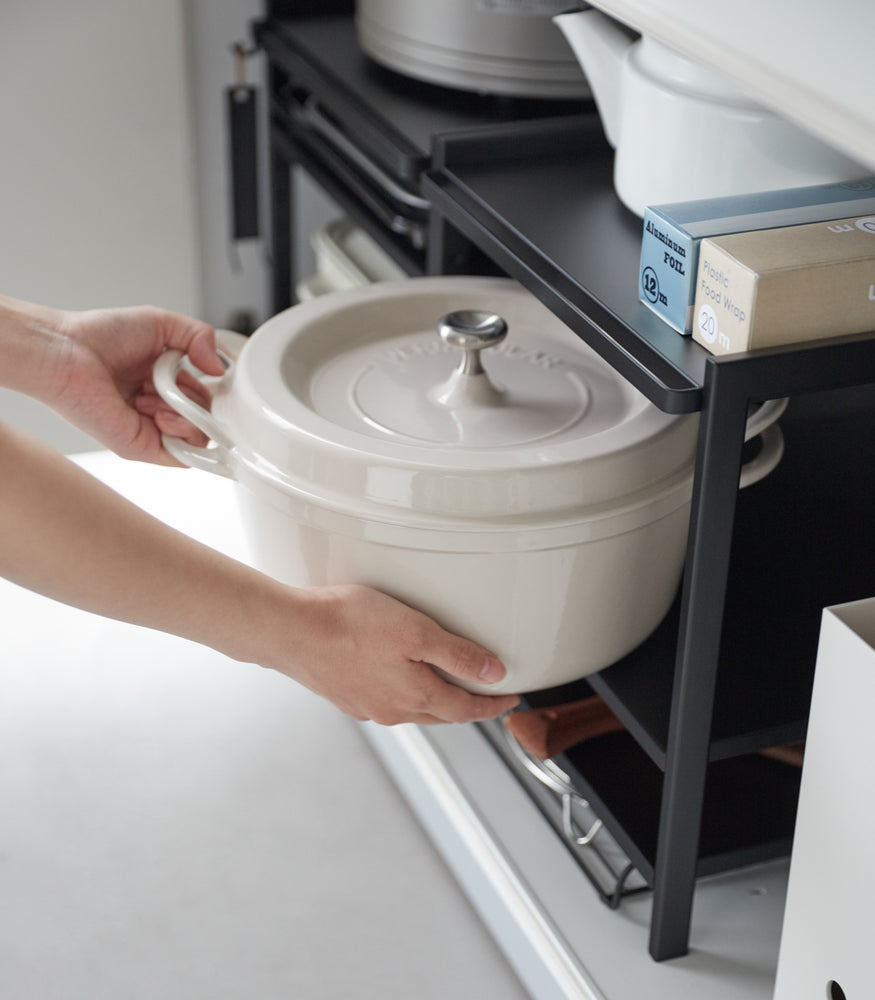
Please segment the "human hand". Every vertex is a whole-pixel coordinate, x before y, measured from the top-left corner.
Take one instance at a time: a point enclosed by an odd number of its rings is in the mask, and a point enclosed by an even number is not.
[[[0,423],[0,546],[0,575],[51,598],[97,614],[165,632],[207,645],[234,659],[277,670],[314,690],[354,717],[389,724],[404,722],[463,722],[491,718],[516,706],[516,696],[478,696],[446,682],[429,664],[457,678],[498,680],[505,670],[483,647],[448,633],[424,615],[379,592],[360,586],[293,588],[170,527],[127,500],[46,445]]]
[[[208,323],[149,306],[64,313],[61,328],[64,337],[57,339],[54,356],[48,360],[50,396],[46,400],[56,411],[121,456],[166,465],[180,465],[162,446],[162,434],[178,437],[195,446],[207,444],[204,434],[164,403],[156,393],[150,376],[155,361],[167,347],[185,351],[194,365],[208,375],[222,375],[225,369],[215,349],[215,333]],[[180,374],[179,386],[201,405],[209,407],[209,395],[202,385],[187,373]]]
[[[479,721],[495,717],[519,705],[516,695],[484,695],[471,693],[439,677],[433,666],[453,677],[481,684],[500,680],[506,671],[501,663],[483,647],[444,630],[429,617],[371,588],[350,585],[299,590],[305,601],[304,621],[297,623],[285,649],[263,665],[273,666],[327,699],[351,717],[387,725],[409,722],[421,724]]]

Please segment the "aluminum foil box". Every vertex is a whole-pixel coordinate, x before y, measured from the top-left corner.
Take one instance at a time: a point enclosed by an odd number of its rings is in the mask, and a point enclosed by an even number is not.
[[[644,218],[639,277],[639,298],[680,334],[692,333],[695,285],[700,243],[703,238],[763,229],[777,228],[875,213],[875,175],[860,180],[649,207]]]

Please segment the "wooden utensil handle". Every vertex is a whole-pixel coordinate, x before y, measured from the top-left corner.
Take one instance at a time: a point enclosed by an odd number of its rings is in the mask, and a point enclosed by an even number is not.
[[[549,707],[519,710],[508,716],[505,723],[509,731],[525,749],[540,759],[548,759],[564,752],[581,742],[614,732],[621,731],[624,727],[599,696],[591,696],[577,701]]]

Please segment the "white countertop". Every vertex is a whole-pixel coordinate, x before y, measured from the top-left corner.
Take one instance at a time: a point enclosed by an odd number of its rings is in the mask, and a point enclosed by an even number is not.
[[[233,998],[332,1000],[336,998],[524,998],[523,990],[361,735],[361,729],[331,706],[275,673],[238,663],[189,642],[77,612],[0,581],[0,614],[3,624],[0,723],[0,976],[4,996],[37,1000],[107,1000]],[[173,525],[237,556],[244,551],[230,483],[200,472],[144,466],[98,452],[78,459],[86,468]]]

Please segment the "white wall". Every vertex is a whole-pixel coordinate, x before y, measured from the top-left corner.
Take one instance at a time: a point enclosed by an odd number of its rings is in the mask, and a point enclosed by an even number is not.
[[[18,297],[69,308],[149,302],[224,324],[232,311],[244,308],[265,319],[269,275],[262,241],[247,241],[234,256],[228,241],[229,202],[223,88],[234,80],[231,42],[247,37],[248,22],[261,13],[261,0],[20,0],[1,0],[0,19],[0,290]],[[0,390],[0,419],[14,420],[69,450],[92,444],[45,416],[37,405]]]
[[[0,284],[11,295],[74,308],[147,301],[188,312],[200,312],[192,134],[181,0],[39,0],[5,0],[0,7],[0,114],[3,154],[0,158]]]

